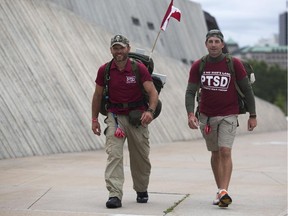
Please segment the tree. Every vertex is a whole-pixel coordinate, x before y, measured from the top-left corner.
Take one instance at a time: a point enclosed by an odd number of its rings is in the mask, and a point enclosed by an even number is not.
[[[281,68],[277,65],[269,66],[263,61],[259,62],[254,60],[248,62],[253,66],[254,70],[256,81],[253,85],[254,94],[258,97],[263,99],[276,105],[287,115],[287,71]]]

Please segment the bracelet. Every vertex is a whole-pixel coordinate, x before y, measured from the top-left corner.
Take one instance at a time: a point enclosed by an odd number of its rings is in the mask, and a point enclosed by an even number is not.
[[[92,118],[92,122],[98,122],[98,118]]]
[[[256,118],[257,117],[256,114],[250,114],[249,118]]]
[[[188,114],[188,118],[192,117],[191,116],[195,117],[195,114],[191,112]]]

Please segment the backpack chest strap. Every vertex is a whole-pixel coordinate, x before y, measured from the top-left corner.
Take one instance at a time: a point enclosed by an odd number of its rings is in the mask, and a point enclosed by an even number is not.
[[[140,101],[125,103],[110,103],[108,107],[109,108],[133,108],[140,107],[145,105],[147,104],[143,101],[145,100],[140,100]]]

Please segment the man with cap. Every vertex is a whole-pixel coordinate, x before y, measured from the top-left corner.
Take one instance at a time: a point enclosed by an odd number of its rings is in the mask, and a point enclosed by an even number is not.
[[[205,44],[209,54],[205,56],[206,62],[203,69],[203,73],[199,72],[202,58],[194,62],[191,68],[185,98],[185,104],[188,116],[188,124],[191,129],[196,129],[200,128],[202,135],[205,140],[208,151],[211,151],[211,165],[218,191],[213,204],[222,207],[227,207],[232,203],[232,199],[228,192],[228,188],[232,172],[232,161],[231,152],[238,124],[238,117],[239,111],[237,91],[234,83],[236,81],[241,90],[244,94],[247,101],[248,109],[250,114],[247,125],[250,132],[257,126],[254,94],[243,65],[238,58],[232,58],[235,72],[235,76],[230,74],[225,53],[221,53],[224,46],[224,37],[219,29],[212,29],[206,35],[206,39]],[[194,112],[195,104],[195,95],[201,88],[201,99],[199,103],[199,116]]]
[[[149,133],[148,126],[153,119],[154,112],[156,108],[158,99],[158,94],[155,88],[150,74],[144,64],[137,62],[141,85],[138,83],[136,75],[132,69],[132,61],[127,57],[130,50],[129,40],[122,35],[115,35],[111,40],[110,51],[113,57],[109,70],[108,90],[109,104],[107,108],[107,117],[104,121],[107,127],[104,131],[106,138],[105,150],[108,156],[105,172],[105,176],[106,186],[109,192],[109,198],[106,204],[106,208],[117,208],[122,207],[123,186],[124,180],[123,155],[123,149],[124,143],[127,137],[130,162],[130,168],[133,181],[133,187],[137,194],[136,202],[141,203],[147,203],[148,199],[148,187],[151,168],[149,157],[150,146],[149,145]],[[100,110],[104,87],[105,72],[108,62],[99,67],[95,82],[96,86],[92,101],[92,129],[95,134],[100,136],[101,130],[98,118]],[[129,122],[129,113],[136,110],[139,111],[141,116],[140,120],[141,124],[136,127]],[[149,96],[149,107],[144,102],[143,87]]]

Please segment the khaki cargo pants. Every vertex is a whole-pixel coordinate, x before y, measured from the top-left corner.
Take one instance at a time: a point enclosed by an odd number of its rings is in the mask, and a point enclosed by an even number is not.
[[[124,115],[117,115],[118,122],[121,129],[125,132],[126,136],[123,138],[118,138],[114,136],[116,130],[116,126],[115,119],[112,114],[113,113],[108,113],[107,117],[105,120],[107,127],[104,132],[106,136],[106,143],[105,150],[108,155],[105,173],[106,186],[109,192],[109,197],[118,197],[121,201],[123,194],[124,175],[123,160],[123,149],[125,140],[127,139],[129,154],[130,164],[130,168],[133,181],[133,187],[135,191],[139,192],[143,192],[147,191],[151,169],[151,166],[149,158],[150,147],[149,144],[149,132],[148,127],[139,126],[138,128],[132,126],[129,122],[128,116]]]

